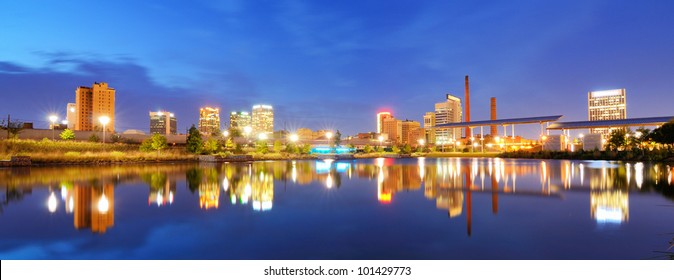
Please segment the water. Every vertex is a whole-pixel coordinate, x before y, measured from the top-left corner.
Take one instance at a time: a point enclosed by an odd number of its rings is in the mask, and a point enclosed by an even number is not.
[[[0,259],[500,259],[671,259],[674,237],[674,170],[673,166],[623,162],[489,159],[419,159],[413,158],[342,161],[282,161],[245,164],[189,164],[8,168],[0,169]]]

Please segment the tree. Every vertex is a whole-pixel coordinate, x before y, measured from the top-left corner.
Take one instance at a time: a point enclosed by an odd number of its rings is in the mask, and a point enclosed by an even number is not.
[[[154,133],[151,137],[144,140],[139,147],[140,151],[146,152],[157,151],[157,155],[159,155],[161,150],[166,148],[168,147],[167,140],[165,136],[158,133]]]
[[[295,143],[291,142],[290,142],[286,144],[285,152],[292,154],[297,154],[299,151],[299,149]]]
[[[168,147],[167,140],[165,136],[158,133],[156,133],[152,135],[151,140],[151,145],[152,149],[157,151],[157,155],[159,156],[161,150],[166,148]]]
[[[341,136],[342,136],[339,130],[337,130],[334,136],[334,138],[333,142],[334,146],[339,147],[341,143]]]
[[[9,137],[11,138],[15,137],[24,129],[23,122],[18,122],[16,121],[12,122],[8,122],[4,120],[0,122],[0,129],[9,131]]]
[[[199,154],[202,150],[203,142],[201,135],[197,128],[193,125],[192,125],[189,130],[186,142],[186,147],[188,152],[195,154]]]
[[[616,129],[618,130],[614,130],[610,133],[609,138],[606,145],[608,150],[617,150],[623,147],[627,144],[626,138],[626,134],[625,130],[621,129]]]
[[[300,152],[302,153],[300,154],[310,154],[311,152],[311,145],[307,144],[304,144],[301,148]]]
[[[368,154],[373,152],[375,150],[369,145],[365,145],[363,151],[364,153],[368,153]]]
[[[412,152],[412,148],[409,144],[405,144],[401,149],[401,152],[404,154],[410,154]]]
[[[394,145],[392,147],[392,152],[398,154],[396,153],[400,153],[401,150],[398,146]]]
[[[671,145],[674,144],[674,121],[670,121],[670,122],[664,124],[658,128],[654,129],[651,136],[651,139],[656,142],[662,144],[667,144]]]
[[[242,133],[240,129],[231,127],[229,129],[229,137],[241,137],[242,135]]]
[[[256,143],[256,151],[263,154],[268,152],[268,146],[266,140],[258,140]]]
[[[204,142],[203,151],[204,153],[208,154],[212,154],[217,153],[218,149],[219,151],[220,146],[217,140],[213,138],[211,138]]]
[[[64,131],[59,134],[60,138],[67,141],[75,139],[75,135],[73,131],[69,129],[65,129]]]
[[[273,145],[273,151],[276,153],[280,153],[282,151],[283,147],[282,142],[280,140],[276,140]]]
[[[100,142],[100,139],[98,135],[94,133],[93,135],[92,133],[88,139],[89,142],[95,142],[93,143]]]

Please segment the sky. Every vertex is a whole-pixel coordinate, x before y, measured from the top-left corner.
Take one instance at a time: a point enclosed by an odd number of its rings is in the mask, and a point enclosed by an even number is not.
[[[0,1],[0,119],[11,118],[33,123],[37,127],[47,127],[50,113],[65,117],[66,103],[75,101],[75,88],[105,81],[116,90],[116,130],[138,129],[149,131],[149,112],[161,109],[176,113],[180,133],[198,122],[198,110],[203,106],[220,107],[223,127],[228,126],[229,111],[250,111],[253,104],[271,104],[275,111],[275,130],[302,128],[339,130],[345,135],[376,130],[376,112],[389,109],[396,118],[423,121],[423,113],[434,110],[434,103],[443,101],[446,93],[464,97],[464,76],[469,75],[471,83],[471,121],[489,119],[489,97],[497,97],[499,119],[564,114],[562,121],[587,120],[587,91],[625,88],[627,92],[627,114],[630,118],[674,115],[674,16],[674,1],[341,1],[165,1]],[[538,134],[539,126],[517,130],[518,134],[533,137]]]

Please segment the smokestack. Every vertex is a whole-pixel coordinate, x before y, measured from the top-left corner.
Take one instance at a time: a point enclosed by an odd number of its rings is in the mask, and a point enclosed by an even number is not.
[[[470,96],[469,81],[469,77],[467,74],[465,77],[465,122],[470,122]],[[465,136],[466,138],[470,137],[471,133],[471,129],[467,127],[465,130]]]
[[[491,105],[490,107],[491,115],[491,120],[496,120],[496,99],[495,97],[491,97],[490,101]],[[492,125],[490,131],[490,133],[492,137],[496,135],[497,135],[497,127],[494,125]]]

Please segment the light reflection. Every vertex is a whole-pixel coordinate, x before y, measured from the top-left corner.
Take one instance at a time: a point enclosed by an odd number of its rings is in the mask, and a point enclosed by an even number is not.
[[[49,212],[53,214],[56,210],[58,206],[57,198],[56,197],[54,193],[55,192],[51,192],[50,196],[49,196],[47,204]]]
[[[639,162],[637,163],[636,163],[634,167],[635,171],[635,178],[636,184],[638,188],[641,188],[643,183],[643,177],[644,167],[643,163]]]

